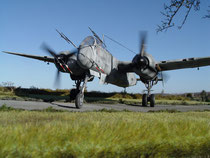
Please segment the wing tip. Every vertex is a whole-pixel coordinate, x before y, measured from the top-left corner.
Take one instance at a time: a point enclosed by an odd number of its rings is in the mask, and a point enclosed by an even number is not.
[[[9,54],[12,54],[10,52],[6,51],[1,51],[1,52]]]
[[[16,53],[6,51],[2,51],[3,53],[12,54],[18,54]]]

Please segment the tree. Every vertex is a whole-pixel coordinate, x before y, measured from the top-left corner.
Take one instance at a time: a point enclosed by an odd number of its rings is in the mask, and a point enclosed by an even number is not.
[[[2,82],[2,86],[5,87],[13,87],[14,85],[14,83],[9,81],[5,82]]]
[[[8,81],[6,82],[2,82],[1,86],[6,87],[3,89],[11,90],[9,91],[13,92],[15,88],[14,86],[14,83],[12,82]]]
[[[181,29],[182,27],[185,23],[189,15],[193,8],[195,12],[200,10],[200,0],[171,0],[169,4],[164,4],[164,11],[160,13],[164,16],[164,20],[161,21],[161,25],[158,25],[157,32],[161,32],[165,30],[166,31],[167,29],[175,26],[175,18],[182,8],[183,10],[184,8],[185,12],[183,15],[183,19],[180,25],[178,25],[178,29]],[[204,18],[210,18],[210,7],[209,5],[209,10],[207,10],[207,14],[202,17]]]
[[[207,94],[205,90],[202,90],[201,95],[200,93],[202,101],[206,101],[207,97]]]
[[[187,97],[191,99],[193,99],[193,94],[191,93],[187,93],[186,96]]]

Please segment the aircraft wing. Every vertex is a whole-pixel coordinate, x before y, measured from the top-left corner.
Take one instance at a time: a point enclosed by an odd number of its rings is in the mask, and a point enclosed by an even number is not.
[[[2,52],[5,53],[15,55],[21,56],[34,59],[41,60],[41,61],[54,63],[54,58],[53,57],[43,56],[38,56],[26,54],[18,53],[4,51]]]
[[[206,66],[210,65],[210,57],[204,57],[202,58],[189,58],[176,60],[162,61],[161,61],[158,63],[157,64],[159,67],[161,71],[175,70],[177,69],[192,68]]]

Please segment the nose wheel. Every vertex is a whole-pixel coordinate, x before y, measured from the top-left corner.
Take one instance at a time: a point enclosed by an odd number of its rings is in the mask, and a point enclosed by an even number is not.
[[[151,81],[146,84],[145,85],[147,89],[146,92],[147,90],[147,94],[143,94],[142,99],[142,106],[145,107],[149,104],[147,103],[150,102],[150,107],[154,107],[155,105],[155,95],[153,94],[151,94],[151,89],[154,84],[153,85],[153,81]]]
[[[76,97],[75,101],[75,105],[77,109],[78,109],[82,108],[84,100],[84,94],[79,92]]]
[[[72,89],[70,93],[70,101],[75,100],[75,104],[76,108],[80,109],[81,108],[82,108],[84,100],[84,91],[87,83],[89,79],[90,79],[92,78],[88,76],[90,75],[86,75],[84,80],[78,80],[75,81],[76,85],[76,89]],[[83,81],[83,84],[84,85],[80,86],[82,82]]]

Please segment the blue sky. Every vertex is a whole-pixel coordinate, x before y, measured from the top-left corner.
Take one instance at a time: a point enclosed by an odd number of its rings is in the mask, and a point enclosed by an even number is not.
[[[0,34],[0,51],[8,51],[39,55],[47,55],[40,47],[44,41],[57,52],[64,50],[71,50],[74,48],[59,37],[55,30],[56,28],[64,33],[77,45],[87,36],[92,34],[88,29],[89,26],[100,35],[105,34],[113,38],[136,52],[139,52],[139,31],[144,30],[148,31],[147,49],[148,53],[152,54],[157,61],[162,60],[178,59],[192,57],[201,57],[210,56],[210,19],[201,19],[206,12],[207,7],[209,4],[208,0],[201,1],[201,10],[198,12],[192,12],[181,30],[174,28],[170,29],[166,32],[157,34],[156,29],[163,17],[160,13],[163,9],[163,3],[168,1],[152,0],[91,0],[87,1],[83,0],[38,0],[34,1],[22,0],[0,0],[0,17],[1,21]],[[15,83],[15,86],[28,87],[33,86],[41,88],[53,88],[55,75],[57,70],[53,64],[48,65],[43,62],[16,56],[0,53],[0,82],[10,81]],[[199,71],[195,69],[178,70],[167,72],[170,77],[164,88],[164,92],[171,93],[196,92],[203,90],[210,91],[210,66],[201,68]],[[135,55],[105,38],[108,49],[117,59],[127,61],[131,60]],[[122,88],[111,85],[98,85],[99,79],[94,79],[87,87],[89,91],[94,90],[110,92],[115,91],[122,91]],[[74,83],[67,74],[62,74],[61,84],[60,88],[72,88]],[[127,88],[127,92],[137,93],[141,92],[145,89],[143,83],[139,82],[136,86]],[[155,92],[161,92],[163,88],[161,83],[153,87]],[[178,16],[175,20],[179,22],[183,17]]]

